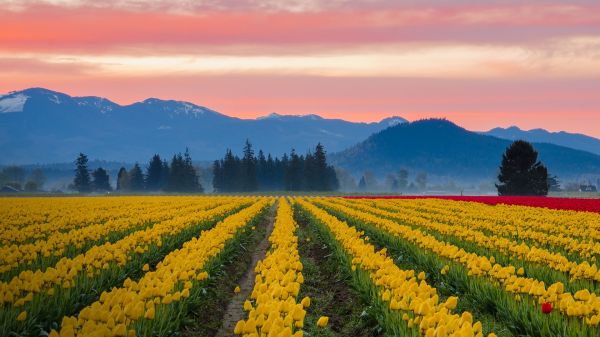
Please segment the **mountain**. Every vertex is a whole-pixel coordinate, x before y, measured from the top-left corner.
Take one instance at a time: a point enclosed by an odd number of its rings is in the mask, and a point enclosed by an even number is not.
[[[446,120],[431,119],[397,125],[376,133],[358,144],[331,156],[334,163],[353,172],[360,173],[369,170],[379,175],[397,171],[400,167],[406,167],[412,172],[424,171],[431,175],[442,177],[450,177],[459,181],[495,178],[503,153],[511,141],[468,131]],[[549,172],[562,178],[570,178],[585,175],[600,175],[600,156],[591,153],[546,143],[535,143],[534,146],[540,154],[541,161],[549,168]]]
[[[193,160],[213,160],[222,156],[228,147],[239,153],[246,139],[250,139],[254,146],[274,155],[280,155],[295,147],[301,154],[321,141],[329,152],[340,151],[375,132],[406,121],[399,117],[387,118],[378,123],[355,123],[337,119],[325,119],[316,115],[298,116],[286,116],[275,114],[256,119],[242,119],[226,116],[208,108],[185,102],[152,98],[129,105],[120,105],[100,97],[75,97],[42,88],[32,88],[0,96],[0,164],[16,164],[72,162],[79,152],[87,153],[89,157],[122,162],[145,162],[156,152],[168,157],[189,147]]]
[[[495,128],[481,134],[493,136],[504,139],[512,140],[523,139],[531,142],[548,143],[572,148],[589,152],[600,155],[600,139],[581,134],[571,133],[562,131],[558,132],[552,132],[542,129],[522,130],[514,125],[508,128]]]

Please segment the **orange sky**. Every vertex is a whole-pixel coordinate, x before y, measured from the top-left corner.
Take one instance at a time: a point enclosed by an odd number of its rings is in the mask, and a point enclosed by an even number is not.
[[[125,104],[151,97],[185,100],[234,116],[254,117],[276,112],[283,114],[315,114],[358,121],[372,121],[396,114],[412,120],[432,116],[448,118],[470,129],[482,130],[497,126],[517,125],[526,128],[542,127],[600,136],[600,14],[600,6],[593,1],[528,1],[526,5],[518,1],[456,1],[452,2],[383,0],[355,1],[280,0],[184,1],[149,0],[142,6],[139,1],[117,0],[99,2],[87,0],[6,0],[0,10],[0,93],[38,86],[75,95],[97,95]]]

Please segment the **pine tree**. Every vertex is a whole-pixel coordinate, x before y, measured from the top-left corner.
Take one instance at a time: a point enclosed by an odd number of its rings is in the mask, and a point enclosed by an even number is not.
[[[333,183],[331,174],[333,168],[328,168],[326,157],[326,153],[322,144],[318,143],[315,149],[314,158],[314,164],[316,175],[315,190],[322,191],[326,191],[334,189],[329,184]],[[335,175],[335,171],[333,169],[333,175]]]
[[[268,186],[270,181],[273,177],[269,175],[269,169],[266,158],[262,150],[259,150],[256,160],[256,165],[257,189],[262,190],[269,190]]]
[[[291,191],[298,191],[302,189],[303,179],[304,173],[303,175],[304,158],[297,155],[294,149],[291,149],[290,157],[285,176],[285,186],[286,190]]]
[[[220,160],[215,160],[213,163],[213,180],[212,182],[213,186],[213,190],[216,192],[222,192],[223,190],[223,172]]]
[[[509,146],[503,156],[498,177],[500,184],[496,184],[499,195],[547,195],[548,191],[548,174],[547,169],[542,163],[538,161],[538,154],[530,143],[518,139]]]
[[[324,172],[320,172],[316,166],[316,162],[313,154],[309,151],[304,158],[302,185],[303,189],[311,191],[320,190],[320,181],[325,177],[318,176]]]
[[[167,160],[163,160],[162,165],[160,183],[160,189],[164,190],[166,187],[168,183],[170,169]]]
[[[162,182],[163,172],[162,174],[163,167],[163,163],[159,155],[155,154],[150,161],[147,170],[146,178],[145,183],[147,191],[159,191],[162,187]]]
[[[95,170],[94,170],[92,174],[93,180],[92,185],[94,190],[97,191],[111,191],[112,189],[107,171],[100,167]]]
[[[402,190],[406,190],[408,186],[408,180],[409,174],[408,170],[404,169],[400,169],[398,172],[398,180],[397,178],[398,184],[398,189]]]
[[[225,156],[222,163],[222,186],[223,192],[230,192],[235,191],[239,181],[239,168],[238,162],[230,149],[227,149]]]
[[[81,152],[75,162],[76,166],[75,172],[74,185],[76,190],[81,193],[86,193],[91,191],[91,181],[89,172],[88,167],[88,159],[86,155]]]
[[[117,183],[117,188],[115,188],[119,191],[125,191],[129,189],[129,177],[127,171],[124,167],[121,167],[119,171],[118,170]]]
[[[416,184],[420,190],[424,190],[426,188],[427,180],[427,175],[425,172],[421,172],[416,176],[415,181]]]
[[[193,165],[192,158],[187,147],[184,156],[184,187],[183,191],[187,192],[196,193],[198,192],[201,193],[203,192],[203,188],[199,181],[198,173],[196,169]]]
[[[367,187],[365,176],[362,176],[360,180],[358,185],[358,189],[361,191],[366,191]]]
[[[138,163],[135,163],[134,167],[128,172],[129,180],[129,190],[137,192],[145,190],[144,189],[144,176],[140,167]]]
[[[241,181],[242,185],[241,187],[243,191],[257,191],[256,161],[256,157],[255,159],[251,143],[247,139],[246,141],[243,153],[241,172]]]

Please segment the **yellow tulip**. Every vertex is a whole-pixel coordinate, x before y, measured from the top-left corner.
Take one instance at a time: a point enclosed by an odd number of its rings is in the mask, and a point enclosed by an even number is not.
[[[320,316],[317,322],[317,326],[321,328],[323,328],[327,326],[329,321],[329,317],[327,316]]]

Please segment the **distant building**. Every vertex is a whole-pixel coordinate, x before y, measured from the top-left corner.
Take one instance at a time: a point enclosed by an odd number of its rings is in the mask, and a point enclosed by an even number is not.
[[[591,185],[580,185],[579,191],[582,192],[597,192],[597,187],[593,185],[589,184]]]

